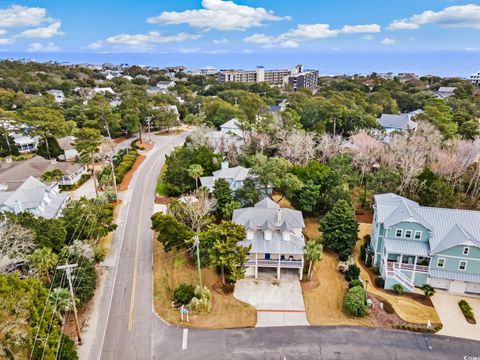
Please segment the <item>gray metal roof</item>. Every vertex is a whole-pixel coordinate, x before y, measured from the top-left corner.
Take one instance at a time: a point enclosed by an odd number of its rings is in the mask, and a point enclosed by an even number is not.
[[[240,243],[245,246],[252,245],[251,253],[293,254],[303,254],[303,250],[305,243],[303,236],[299,230],[303,229],[305,226],[301,211],[291,209],[283,208],[269,198],[265,198],[259,202],[253,207],[238,209],[234,210],[232,221],[237,224],[243,225],[248,231],[254,231],[254,236],[253,240],[245,240]],[[264,230],[271,230],[272,236],[272,240],[264,240]],[[282,232],[289,232],[289,240],[282,240]]]
[[[273,232],[271,240],[264,240],[263,231],[256,231],[253,240],[245,240],[238,243],[244,246],[251,246],[250,253],[267,253],[274,254],[297,255],[302,255],[304,252],[305,241],[303,236],[297,236],[291,233],[289,240],[283,240],[280,232]]]
[[[394,194],[383,194],[375,196],[376,207],[378,219],[387,228],[403,221],[410,222],[415,222],[421,224],[430,231],[429,245],[431,254],[439,252],[455,246],[464,245],[480,247],[480,211],[427,207],[421,206],[417,203]]]
[[[430,277],[441,278],[452,280],[471,282],[480,283],[480,274],[474,274],[466,272],[460,271],[456,272],[440,270],[430,269],[429,275]]]
[[[220,126],[220,128],[236,129],[240,129],[239,124],[240,126],[240,122],[238,119],[234,118],[233,118]]]
[[[429,255],[429,244],[426,242],[410,240],[393,239],[385,238],[385,244],[386,248],[389,253],[396,253],[412,255],[420,256],[425,257]]]
[[[202,185],[212,190],[217,179],[224,179],[228,181],[231,187],[232,187],[235,182],[243,181],[248,178],[250,173],[250,169],[241,166],[237,166],[237,167],[221,169],[217,171],[213,172],[213,176],[200,177],[200,181]]]
[[[418,125],[413,121],[411,119],[411,114],[382,114],[380,118],[377,120],[380,125],[385,128],[392,128],[402,130],[411,129],[415,129]]]

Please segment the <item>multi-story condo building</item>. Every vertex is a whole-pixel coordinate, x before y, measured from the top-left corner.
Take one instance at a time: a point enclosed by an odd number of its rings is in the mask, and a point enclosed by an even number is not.
[[[266,71],[264,67],[260,66],[255,70],[223,70],[219,71],[217,77],[219,82],[242,82],[247,83],[266,82],[271,85],[276,86],[281,86],[285,84],[287,79],[291,74],[295,73],[296,70],[281,69],[267,70]]]
[[[372,233],[372,241],[368,251],[373,257],[373,264],[379,268],[381,276],[385,281],[385,289],[391,289],[396,284],[402,285],[406,291],[412,291],[414,287],[418,287],[426,284],[455,293],[480,293],[480,211],[438,208],[421,206],[415,202],[392,193],[388,194],[375,195],[374,219]]]
[[[480,87],[480,71],[478,71],[470,76],[470,80],[473,85],[479,87]]]
[[[293,89],[295,91],[299,89],[304,88],[311,90],[312,92],[316,91],[318,82],[319,74],[318,70],[303,70],[303,65],[297,65],[293,71],[292,71],[291,75],[287,77],[285,83],[289,84]]]

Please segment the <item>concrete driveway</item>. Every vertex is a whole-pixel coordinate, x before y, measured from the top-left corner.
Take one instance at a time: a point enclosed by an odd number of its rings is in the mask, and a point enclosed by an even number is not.
[[[297,271],[293,272],[282,269],[281,281],[276,280],[276,270],[271,271],[263,270],[259,272],[257,281],[251,275],[241,280],[236,283],[234,295],[237,299],[250,304],[257,309],[257,327],[290,326],[309,325],[306,316],[302,293]]]
[[[443,328],[438,333],[438,334],[480,341],[480,297],[476,296],[467,296],[455,295],[438,290],[437,293],[432,297],[432,301],[438,313],[443,324]],[[462,299],[466,300],[473,309],[477,324],[469,324],[466,320],[457,303]]]

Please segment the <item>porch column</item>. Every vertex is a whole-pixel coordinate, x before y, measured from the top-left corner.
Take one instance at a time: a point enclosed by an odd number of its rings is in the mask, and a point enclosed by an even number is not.
[[[400,260],[399,269],[403,268],[402,267],[403,259],[403,254],[400,254]]]
[[[412,275],[412,282],[414,282],[415,276],[416,275],[417,263],[418,256],[415,256],[414,261],[414,265]]]
[[[277,272],[277,279],[280,280],[281,271],[280,262],[281,256],[279,253],[278,257]]]
[[[258,253],[256,253],[255,256],[255,279],[259,278],[258,277]]]
[[[303,277],[304,260],[304,259],[303,255],[302,258],[302,267],[300,268],[299,273],[300,281],[302,281]]]

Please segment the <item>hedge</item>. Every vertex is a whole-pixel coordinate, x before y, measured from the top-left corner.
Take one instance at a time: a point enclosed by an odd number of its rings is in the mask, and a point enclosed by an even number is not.
[[[475,321],[474,313],[472,308],[468,302],[464,300],[460,300],[458,303],[459,306],[464,316],[467,321],[468,322],[472,324],[476,324],[476,319]]]
[[[114,160],[115,168],[115,172],[117,184],[121,182],[126,174],[133,166],[138,156],[138,150],[131,150],[127,153],[126,151],[122,151],[118,153],[116,159]]]
[[[351,315],[357,317],[362,317],[366,315],[367,309],[365,303],[366,297],[366,293],[365,289],[361,286],[355,286],[350,289],[347,293],[344,300],[344,307],[347,312]]]

